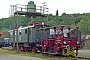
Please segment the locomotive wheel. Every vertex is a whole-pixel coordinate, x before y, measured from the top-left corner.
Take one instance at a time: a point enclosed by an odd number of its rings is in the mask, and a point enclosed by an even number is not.
[[[15,45],[14,50],[17,50],[17,47]]]
[[[22,45],[20,48],[21,52],[22,51],[24,50]]]
[[[42,50],[40,48],[36,48],[36,53],[41,53]]]
[[[27,47],[23,49],[25,50],[23,51],[28,52],[28,48]]]
[[[15,46],[11,46],[14,48],[11,49],[15,50]]]
[[[35,54],[36,50],[35,47],[32,47],[32,52],[34,52]]]
[[[3,47],[1,46],[0,46],[1,49]]]
[[[55,47],[49,47],[48,52],[51,53],[53,52],[54,48]]]

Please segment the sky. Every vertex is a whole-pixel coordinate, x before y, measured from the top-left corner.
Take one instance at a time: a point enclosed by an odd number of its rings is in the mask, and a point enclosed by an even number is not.
[[[9,11],[10,5],[14,5],[18,4],[27,5],[29,1],[34,1],[34,2],[37,6],[41,6],[42,4],[41,3],[45,2],[43,1],[47,2],[47,7],[49,8],[49,12],[51,15],[51,12],[54,16],[56,14],[56,10],[60,11],[59,12],[59,16],[60,15],[63,13],[71,14],[76,13],[89,13],[90,11],[90,0],[1,0],[0,3],[0,19],[4,18],[8,18],[10,14],[9,15],[10,12]]]

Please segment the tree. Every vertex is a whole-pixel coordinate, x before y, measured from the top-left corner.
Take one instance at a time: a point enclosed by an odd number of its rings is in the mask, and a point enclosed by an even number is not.
[[[79,28],[81,32],[87,33],[90,34],[90,22],[89,24],[90,20],[90,13],[78,14],[68,14],[64,13],[60,16],[58,16],[58,10],[56,11],[56,15],[49,14],[48,17],[48,22],[50,26],[63,25],[71,25],[76,26],[77,25],[81,27]],[[12,28],[13,28],[14,24],[16,20],[14,22],[14,17],[8,17],[10,18],[6,18],[0,19],[0,30],[7,31]],[[18,25],[21,26],[26,26],[30,23],[34,21],[44,21],[40,18],[42,17],[32,18],[31,18],[23,16],[18,16]],[[46,17],[44,20],[46,21]],[[57,17],[58,17],[58,18],[57,19]]]
[[[56,16],[58,17],[58,9],[56,12]]]
[[[83,16],[81,21],[80,19],[80,22],[76,25],[80,26],[81,33],[82,32],[89,34],[90,34],[90,22],[89,24],[90,20],[90,17],[88,16]]]

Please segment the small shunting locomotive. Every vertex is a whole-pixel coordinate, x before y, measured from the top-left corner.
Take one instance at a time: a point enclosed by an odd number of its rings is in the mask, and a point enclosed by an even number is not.
[[[78,50],[79,46],[78,43],[79,45],[78,38],[78,28],[80,27],[76,27],[76,29],[72,32],[71,33],[70,26],[66,25],[68,26],[65,25],[63,25],[61,26],[48,27],[39,29],[42,31],[42,34],[44,34],[46,35],[46,39],[45,37],[43,38],[42,39],[41,45],[42,47],[42,53],[47,54],[53,54],[66,55],[72,55],[73,56],[78,54]],[[49,30],[52,29],[54,30],[54,34],[50,39],[48,35],[48,30]],[[68,29],[68,32],[66,33],[64,33],[64,29]],[[75,33],[73,32],[77,32],[76,35],[72,35]],[[64,36],[64,34],[67,34],[67,36]],[[43,31],[44,31],[46,32],[44,33]]]

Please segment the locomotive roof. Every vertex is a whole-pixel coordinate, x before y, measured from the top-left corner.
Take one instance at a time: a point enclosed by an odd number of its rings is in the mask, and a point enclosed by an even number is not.
[[[21,30],[29,28],[35,27],[33,24],[32,26],[28,26],[24,27],[22,26],[17,29],[20,30]],[[8,32],[13,32],[13,30],[9,30]],[[45,26],[50,26],[48,25],[42,25]],[[35,25],[38,26],[42,26],[40,25]],[[15,30],[17,30],[16,28]]]
[[[58,30],[62,29],[63,26],[65,28],[63,29],[71,28],[76,29],[76,27],[75,26],[65,25],[60,25],[62,26],[58,25],[60,26],[54,26],[50,27],[40,28],[38,30],[50,29],[52,29],[56,28]]]

